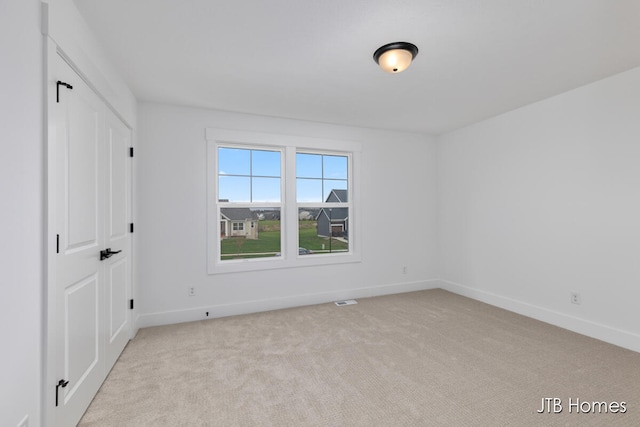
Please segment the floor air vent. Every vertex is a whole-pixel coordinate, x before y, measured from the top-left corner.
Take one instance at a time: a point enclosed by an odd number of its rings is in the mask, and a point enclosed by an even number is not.
[[[352,305],[357,304],[357,301],[355,300],[344,300],[340,301],[336,301],[335,303],[337,306]]]

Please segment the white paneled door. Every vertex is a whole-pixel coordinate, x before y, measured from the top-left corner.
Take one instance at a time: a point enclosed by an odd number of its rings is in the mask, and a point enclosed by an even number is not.
[[[55,312],[53,329],[55,342],[56,398],[56,425],[61,426],[73,426],[77,424],[128,341],[131,332],[128,305],[130,294],[131,261],[130,257],[131,239],[129,231],[131,171],[129,152],[131,131],[112,113],[92,89],[58,56],[53,70],[56,99],[50,112],[50,124],[54,129],[55,140],[50,142],[55,158],[55,182],[48,193],[55,199],[55,220],[57,246],[55,257],[55,302],[50,301],[49,308]]]
[[[105,285],[105,362],[108,373],[127,343],[131,334],[129,310],[131,263],[130,205],[131,171],[129,152],[131,145],[131,131],[108,109],[106,115],[106,149],[103,162],[106,176],[105,199],[105,247],[117,253],[103,261]]]

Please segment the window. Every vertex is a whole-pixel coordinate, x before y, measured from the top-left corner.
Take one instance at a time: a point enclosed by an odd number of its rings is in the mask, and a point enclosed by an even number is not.
[[[313,254],[345,252],[349,251],[348,225],[349,221],[349,189],[348,185],[349,177],[349,155],[322,154],[318,153],[298,152],[296,156],[296,195],[298,210],[298,240],[301,254]]]
[[[360,257],[356,240],[358,223],[354,216],[358,208],[353,204],[360,145],[352,142],[214,129],[207,129],[208,157],[208,269],[210,274],[265,269],[294,267],[359,261]]]
[[[218,220],[223,229],[220,233],[219,261],[226,261],[276,257],[281,255],[282,238],[280,225],[282,160],[282,149],[258,149],[235,146],[218,145],[217,150],[217,176]],[[230,228],[231,232],[227,233],[227,223],[231,224]],[[259,227],[254,227],[257,221]]]

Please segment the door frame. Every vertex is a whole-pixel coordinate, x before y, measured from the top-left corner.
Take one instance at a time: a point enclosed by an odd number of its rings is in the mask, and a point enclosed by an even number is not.
[[[52,112],[56,102],[56,90],[55,71],[52,66],[59,56],[81,80],[83,80],[105,105],[131,132],[131,147],[135,147],[135,133],[131,125],[107,100],[79,68],[51,38],[45,36],[44,50],[43,55],[44,59],[43,86],[45,102],[43,106],[44,136],[44,154],[43,164],[45,171],[45,207],[44,226],[45,234],[44,238],[45,248],[44,260],[45,266],[44,288],[42,306],[42,334],[43,348],[41,366],[42,366],[41,415],[42,425],[56,426],[55,385],[57,380],[56,375],[57,366],[56,317],[57,310],[56,303],[57,281],[56,277],[57,229],[56,197],[58,189],[56,174],[57,145],[55,124]],[[131,299],[135,294],[134,269],[134,237],[133,232],[130,237],[130,260],[132,260],[129,272],[129,293]],[[129,195],[129,216],[134,223],[134,171],[133,158],[129,163],[130,184]],[[130,340],[135,336],[135,308],[127,311]]]

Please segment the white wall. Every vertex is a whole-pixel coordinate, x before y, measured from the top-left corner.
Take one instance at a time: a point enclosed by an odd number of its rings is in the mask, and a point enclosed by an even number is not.
[[[0,364],[3,368],[0,390],[0,425],[14,427],[28,414],[30,426],[39,426],[42,335],[43,253],[43,155],[42,36],[40,30],[40,2],[36,0],[2,1],[0,5],[0,100],[0,195],[2,202],[0,213],[0,285],[2,292],[0,299]]]
[[[217,316],[329,301],[342,298],[367,296],[433,287],[436,276],[436,191],[435,146],[432,139],[421,135],[379,131],[225,112],[184,108],[153,104],[140,104],[138,112],[139,144],[135,160],[138,214],[135,231],[138,293],[136,307],[140,315],[138,327],[170,322],[202,319],[206,310]],[[296,135],[362,142],[361,181],[362,263],[211,275],[207,274],[206,148],[205,131],[207,127]],[[187,284],[196,285],[198,296],[188,297]],[[406,264],[409,273],[401,274]]]
[[[438,138],[440,275],[446,288],[592,336],[640,351],[640,69],[635,69],[447,134]],[[582,305],[570,304],[569,291],[580,292]]]

